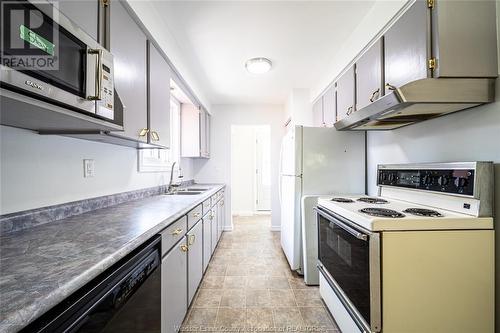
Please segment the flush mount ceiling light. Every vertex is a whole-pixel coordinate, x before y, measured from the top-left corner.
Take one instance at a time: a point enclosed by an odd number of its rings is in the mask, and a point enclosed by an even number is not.
[[[248,72],[254,74],[262,74],[267,72],[271,69],[272,65],[272,61],[266,58],[258,57],[260,58],[253,58],[246,61],[245,66]]]

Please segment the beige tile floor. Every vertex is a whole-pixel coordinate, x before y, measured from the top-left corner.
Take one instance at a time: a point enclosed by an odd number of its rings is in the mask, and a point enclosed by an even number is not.
[[[340,332],[320,298],[318,287],[306,286],[300,276],[290,270],[280,246],[279,232],[270,232],[270,216],[254,216],[252,217],[234,217],[234,231],[224,233],[221,239],[181,329],[186,332],[334,332]]]

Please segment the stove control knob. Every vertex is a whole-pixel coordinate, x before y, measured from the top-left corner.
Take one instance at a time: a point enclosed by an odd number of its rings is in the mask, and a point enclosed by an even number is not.
[[[458,187],[464,187],[468,185],[468,179],[466,178],[461,177],[457,177],[455,180],[455,185]]]
[[[445,186],[449,184],[450,180],[448,176],[443,175],[438,178],[438,184],[441,186]]]
[[[388,175],[388,181],[392,183],[395,179],[395,175],[391,173],[391,174]]]
[[[430,185],[432,182],[432,177],[428,174],[426,174],[423,178],[423,184],[426,185]]]

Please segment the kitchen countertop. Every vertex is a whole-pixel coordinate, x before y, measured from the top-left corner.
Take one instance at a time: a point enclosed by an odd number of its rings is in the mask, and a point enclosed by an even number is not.
[[[16,332],[24,327],[83,286],[150,238],[224,187],[224,185],[208,184],[196,184],[192,187],[210,188],[198,195],[161,195],[133,201],[97,210],[1,236],[0,244],[0,332]]]

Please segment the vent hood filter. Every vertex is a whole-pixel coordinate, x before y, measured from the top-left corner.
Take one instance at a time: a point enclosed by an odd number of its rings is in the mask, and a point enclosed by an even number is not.
[[[456,78],[431,78],[414,81],[394,90],[390,90],[387,94],[366,107],[335,123],[335,128],[339,130],[390,130],[458,111],[494,101],[494,88],[495,80],[487,78],[472,79]]]

